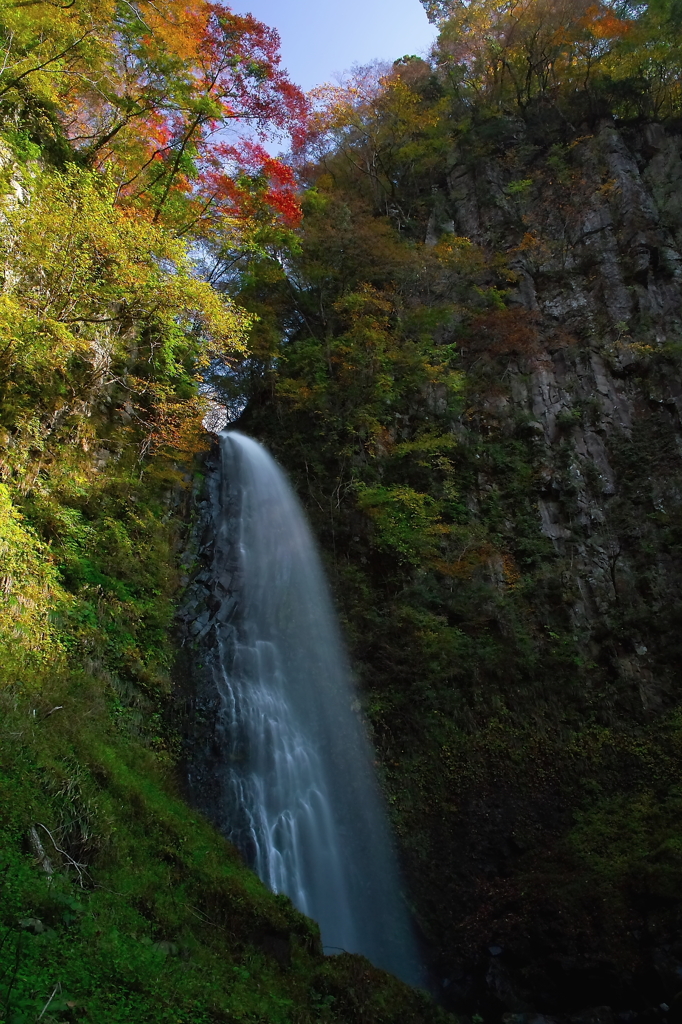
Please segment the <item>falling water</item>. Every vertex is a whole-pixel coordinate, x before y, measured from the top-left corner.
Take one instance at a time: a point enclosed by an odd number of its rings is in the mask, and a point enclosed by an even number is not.
[[[222,434],[222,479],[214,572],[227,581],[232,595],[218,613],[219,685],[224,749],[221,754],[223,813],[231,837],[272,891],[288,894],[298,908],[318,922],[326,951],[355,951],[414,985],[420,983],[420,970],[407,913],[401,901],[399,874],[363,728],[354,704],[348,665],[321,565],[304,514],[281,469],[259,444],[238,432]]]

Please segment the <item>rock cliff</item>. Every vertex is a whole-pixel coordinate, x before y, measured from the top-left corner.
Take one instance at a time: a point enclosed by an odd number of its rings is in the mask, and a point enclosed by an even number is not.
[[[438,912],[459,951],[446,984],[456,1006],[520,1013],[532,1011],[583,1014],[592,1003],[592,1019],[652,1020],[682,1013],[682,954],[673,817],[679,764],[674,711],[680,700],[682,448],[680,352],[682,239],[681,138],[678,128],[649,123],[621,129],[610,119],[562,144],[539,139],[528,126],[509,121],[494,147],[459,146],[452,154],[441,226],[507,255],[517,275],[506,315],[482,319],[463,352],[471,382],[466,410],[452,428],[458,436],[481,443],[484,464],[466,495],[476,515],[490,518],[491,504],[505,507],[499,529],[517,555],[522,542],[548,541],[534,588],[521,601],[532,632],[576,645],[573,668],[552,670],[543,658],[533,666],[535,699],[520,691],[511,662],[508,682],[479,678],[493,702],[500,690],[537,725],[541,739],[504,742],[504,753],[487,746],[484,765],[471,750],[459,762],[450,818],[433,824],[441,871],[454,870],[453,911]],[[518,585],[499,557],[490,561],[487,585],[498,592],[498,629],[512,633],[504,598]],[[521,445],[526,477],[519,495],[520,464],[510,472],[484,453],[498,443]]]
[[[536,175],[519,201],[509,196],[510,173],[503,160],[472,160],[456,153],[449,179],[450,206],[458,231],[490,247],[504,245],[519,276],[513,300],[533,317],[533,327],[518,341],[512,331],[492,341],[502,373],[488,395],[481,386],[476,413],[480,428],[512,433],[522,425],[533,436],[538,489],[539,526],[565,564],[563,603],[587,653],[604,656],[646,715],[660,710],[677,675],[680,561],[672,536],[680,510],[680,413],[682,398],[678,353],[682,335],[682,167],[680,134],[653,124],[622,132],[608,120],[593,134],[552,150],[540,173],[526,151],[521,172]],[[469,354],[469,361],[490,353],[485,330]],[[627,620],[627,636],[616,635]],[[523,147],[514,139],[510,153]]]

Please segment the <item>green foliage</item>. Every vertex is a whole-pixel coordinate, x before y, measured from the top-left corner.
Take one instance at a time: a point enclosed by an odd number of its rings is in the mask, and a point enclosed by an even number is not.
[[[26,447],[38,444],[35,419],[63,419],[110,390],[115,378],[123,379],[131,405],[143,407],[148,417],[153,407],[192,397],[196,369],[216,355],[239,350],[246,321],[243,314],[218,297],[215,291],[192,275],[186,244],[143,220],[130,218],[114,207],[115,189],[110,179],[71,167],[64,175],[48,171],[25,178],[22,186],[28,190],[28,201],[6,205],[0,222],[5,286],[0,303],[0,330],[4,338],[0,374],[3,390],[2,425],[15,433],[5,464],[15,472],[26,469]],[[87,422],[79,427],[87,435]]]
[[[65,601],[66,595],[60,586],[55,564],[46,545],[39,540],[34,531],[23,524],[21,515],[12,502],[7,486],[0,484],[0,583],[4,596],[0,613],[0,643],[6,668],[10,664],[16,672],[24,657],[29,663],[57,654],[60,644],[54,625],[50,620],[50,612]]]
[[[21,741],[3,738],[2,795],[2,919],[0,996],[8,1022],[34,1021],[54,993],[47,1020],[69,1020],[72,1016],[104,1022],[238,1020],[288,1022],[292,1006],[305,1004],[317,965],[311,954],[317,940],[314,926],[294,911],[288,901],[273,897],[239,861],[232,849],[170,793],[150,754],[130,739],[113,739],[96,678],[81,677],[61,679],[63,706],[49,716],[45,704],[59,693],[59,685],[44,686],[34,715],[28,706],[4,704],[6,729],[20,728]],[[265,951],[268,934],[285,936],[298,969],[285,973]],[[21,847],[33,833],[31,861]]]
[[[368,513],[376,528],[376,548],[396,554],[399,559],[418,565],[434,556],[437,550],[435,539],[447,529],[440,519],[436,502],[427,494],[419,493],[406,486],[382,487],[363,487],[359,490],[358,507]]]
[[[43,169],[22,177],[23,198],[6,200],[0,224],[5,287],[0,302],[0,330],[4,336],[0,367],[0,470],[6,483],[2,485],[4,607],[0,639],[7,678],[25,655],[110,658],[110,667],[144,675],[159,658],[168,668],[169,654],[158,654],[170,621],[172,531],[162,524],[166,511],[160,494],[178,475],[164,458],[147,467],[138,459],[149,451],[190,452],[200,446],[202,404],[196,398],[196,372],[207,359],[240,347],[245,317],[193,275],[185,244],[149,223],[127,217],[114,207],[114,188],[106,176],[71,168],[63,174]]]
[[[508,194],[513,196],[525,194],[529,188],[533,186],[533,179],[518,179],[518,180],[510,182],[507,186],[506,190]]]

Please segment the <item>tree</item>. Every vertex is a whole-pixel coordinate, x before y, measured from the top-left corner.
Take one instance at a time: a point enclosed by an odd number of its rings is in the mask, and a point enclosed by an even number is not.
[[[465,3],[458,0],[422,0],[431,19],[441,25],[437,59],[459,98],[469,110],[477,106],[519,113],[540,106],[552,106],[568,118],[601,116],[608,112],[620,117],[675,116],[679,113],[682,55],[674,3],[635,4],[587,0],[512,0],[506,3],[484,0]]]
[[[48,466],[55,449],[67,442],[88,448],[98,424],[90,417],[93,406],[104,399],[122,411],[114,430],[127,434],[124,442],[148,450],[155,438],[179,436],[176,428],[184,418],[200,425],[196,400],[196,372],[213,358],[228,360],[241,351],[250,317],[194,274],[186,243],[161,227],[130,215],[115,206],[116,186],[110,178],[72,167],[65,175],[47,171],[31,179],[31,202],[6,209],[0,221],[3,289],[0,298],[0,426],[6,432],[0,443],[0,473],[31,483],[34,465]]]
[[[296,215],[293,183],[280,163],[253,141],[274,130],[299,139],[306,111],[305,98],[279,67],[279,35],[250,16],[235,15],[228,7],[203,0],[167,0],[159,5],[146,0],[55,4],[40,0],[23,0],[0,7],[0,30],[4,39],[5,61],[0,80],[0,96],[8,119],[33,104],[50,111],[54,122],[86,166],[109,170],[118,186],[118,200],[182,232],[209,230],[221,217],[251,213],[254,203],[264,203],[274,214],[291,219]]]

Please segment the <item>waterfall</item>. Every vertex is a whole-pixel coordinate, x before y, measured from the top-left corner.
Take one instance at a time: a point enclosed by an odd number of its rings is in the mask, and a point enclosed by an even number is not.
[[[219,694],[222,825],[264,882],[274,891],[288,894],[299,909],[319,923],[325,951],[357,952],[412,984],[420,984],[421,974],[409,919],[400,894],[400,879],[387,821],[375,777],[370,748],[354,700],[349,668],[320,560],[302,509],[279,466],[257,442],[234,431],[222,434],[222,468],[213,572],[221,579],[228,595],[216,615],[217,650],[215,681]]]

